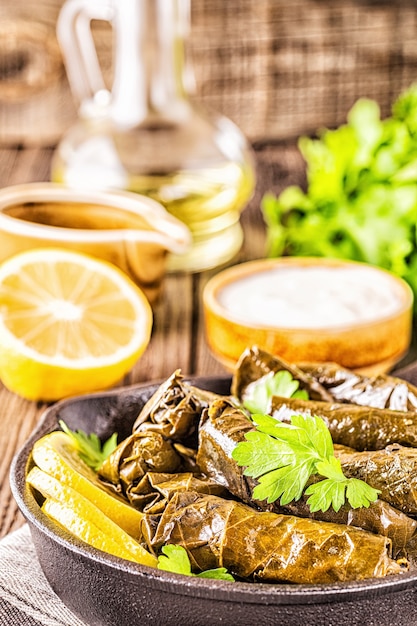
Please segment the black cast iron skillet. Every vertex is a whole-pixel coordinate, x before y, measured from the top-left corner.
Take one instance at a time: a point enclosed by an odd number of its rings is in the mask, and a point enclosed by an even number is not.
[[[25,469],[34,442],[44,434],[56,429],[61,418],[71,428],[96,433],[104,439],[117,430],[120,439],[128,435],[139,410],[159,386],[155,383],[128,387],[108,392],[83,396],[59,402],[46,410],[33,434],[13,460],[10,476],[12,492],[29,526],[41,566],[52,588],[67,606],[89,626],[185,626],[237,625],[242,626],[308,626],[394,626],[398,624],[417,625],[417,572],[364,581],[326,585],[298,585],[231,582],[182,576],[135,564],[103,553],[82,543],[49,521],[41,511],[30,489],[25,485]],[[190,379],[194,385],[226,395],[230,388],[230,377]],[[411,382],[416,383],[417,367],[413,365],[397,373]]]

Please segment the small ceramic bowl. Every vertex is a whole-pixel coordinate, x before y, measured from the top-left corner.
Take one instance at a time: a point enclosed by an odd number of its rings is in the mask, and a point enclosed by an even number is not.
[[[278,259],[265,259],[236,265],[217,274],[207,283],[203,295],[206,335],[210,349],[226,368],[232,369],[245,348],[255,345],[292,363],[333,361],[340,365],[368,375],[389,371],[407,352],[411,340],[413,295],[406,282],[390,273],[367,264],[338,260],[318,258],[287,257]]]
[[[45,247],[61,247],[80,251],[106,260],[118,266],[130,276],[144,291],[151,303],[157,299],[167,267],[167,258],[169,253],[181,254],[187,251],[191,243],[191,236],[187,227],[168,213],[162,205],[147,197],[127,192],[84,190],[77,190],[53,183],[30,183],[0,189],[0,262],[16,253],[32,248]]]

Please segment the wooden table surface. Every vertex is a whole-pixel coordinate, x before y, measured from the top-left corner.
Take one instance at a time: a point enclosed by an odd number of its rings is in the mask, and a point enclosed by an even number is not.
[[[205,341],[202,305],[202,290],[209,277],[220,269],[195,274],[179,273],[166,275],[162,296],[155,308],[153,333],[149,347],[130,373],[120,384],[129,384],[168,377],[175,369],[180,368],[185,375],[212,375],[225,373],[225,369],[212,356]],[[297,149],[292,145],[258,146],[255,153],[258,177],[257,189],[249,205],[241,215],[245,236],[243,248],[233,263],[259,258],[265,255],[265,229],[259,205],[263,193],[271,188],[277,191],[288,184],[300,181],[303,176],[303,163]],[[0,537],[21,526],[25,522],[17,508],[9,487],[9,470],[11,461],[15,453],[29,436],[47,405],[26,401],[7,390],[0,384]],[[17,148],[0,148],[0,187],[28,182],[49,180],[50,162],[53,149],[37,148],[23,149]]]

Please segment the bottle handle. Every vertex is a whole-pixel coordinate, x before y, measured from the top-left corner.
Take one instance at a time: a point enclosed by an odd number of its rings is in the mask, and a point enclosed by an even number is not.
[[[68,79],[72,93],[81,108],[89,103],[95,103],[99,105],[108,105],[110,98],[110,92],[105,85],[91,29],[91,20],[103,20],[112,23],[115,10],[113,0],[66,0],[63,5],[58,16],[56,31],[58,42],[61,48]]]

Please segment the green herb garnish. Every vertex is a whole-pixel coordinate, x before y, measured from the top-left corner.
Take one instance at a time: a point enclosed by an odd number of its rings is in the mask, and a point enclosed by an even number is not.
[[[94,432],[88,435],[82,430],[73,431],[61,420],[59,424],[62,430],[74,440],[78,449],[78,453],[80,457],[88,466],[97,471],[105,460],[117,446],[117,433],[113,433],[109,439],[102,444],[98,436]]]
[[[299,390],[299,381],[294,379],[290,372],[286,370],[282,370],[275,373],[271,373],[250,384],[250,397],[245,398],[243,403],[244,407],[252,413],[265,413],[269,410],[271,400],[273,396],[279,396],[289,398],[298,398],[308,400],[308,394],[306,390]]]
[[[233,576],[223,567],[207,570],[197,574],[192,573],[190,562],[187,552],[182,546],[173,544],[167,544],[162,547],[162,552],[163,554],[158,557],[158,563],[157,567],[162,570],[189,576],[194,576],[202,578],[208,578],[232,581],[234,580]]]
[[[417,311],[417,242],[415,234],[417,210],[417,83],[401,93],[392,106],[392,116],[381,119],[380,110],[376,101],[364,98],[359,99],[350,110],[345,124],[335,129],[323,129],[316,138],[300,137],[298,146],[306,165],[307,187],[289,186],[277,196],[268,192],[262,199],[262,209],[267,228],[268,255],[275,258],[283,255],[333,257],[351,259],[383,267],[406,279],[415,293],[415,307]]]
[[[330,433],[323,420],[316,416],[293,415],[290,424],[283,423],[270,416],[256,414],[251,417],[256,425],[256,430],[245,434],[246,441],[238,443],[232,453],[233,459],[241,466],[246,466],[244,474],[259,479],[252,496],[258,500],[266,500],[269,504],[279,499],[281,506],[300,499],[304,492],[309,496],[307,502],[311,511],[327,511],[331,506],[337,512],[347,499],[352,508],[368,507],[370,503],[376,500],[380,492],[358,479],[345,477],[340,462],[334,455],[334,448]],[[306,487],[310,477],[317,475],[325,478]]]

